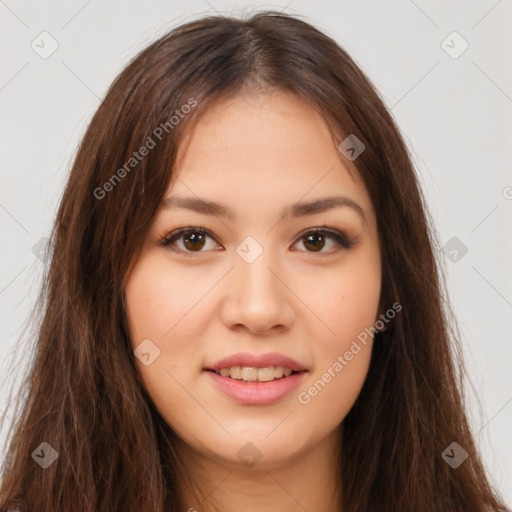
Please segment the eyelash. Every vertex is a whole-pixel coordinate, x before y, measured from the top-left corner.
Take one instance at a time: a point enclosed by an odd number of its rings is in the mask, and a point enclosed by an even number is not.
[[[325,235],[335,241],[338,247],[335,251],[336,252],[343,249],[348,250],[352,249],[356,242],[347,238],[344,234],[336,230],[323,226],[321,227],[309,229],[300,234],[297,241],[301,240],[312,234],[318,234]],[[216,241],[215,237],[211,233],[208,229],[202,226],[191,226],[189,227],[181,228],[171,232],[162,237],[159,241],[159,245],[162,247],[168,247],[180,238],[187,234],[192,233],[204,235],[208,236]],[[205,251],[185,251],[181,249],[172,248],[172,250],[192,257]],[[317,254],[327,254],[332,253],[332,251],[325,252],[321,251]],[[301,252],[308,252],[312,254],[316,254],[314,251],[306,251],[299,251]]]

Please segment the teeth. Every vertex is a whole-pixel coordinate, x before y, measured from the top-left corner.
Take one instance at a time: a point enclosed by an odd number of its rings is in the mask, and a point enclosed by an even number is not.
[[[290,376],[293,372],[290,368],[279,366],[272,366],[260,368],[252,367],[246,367],[234,366],[230,368],[223,368],[215,372],[224,377],[229,377],[236,380],[241,380],[249,382],[266,382],[281,378]]]
[[[261,382],[265,382],[273,380],[275,377],[275,372],[274,367],[267,367],[263,368],[259,368],[257,371],[257,380]]]
[[[253,367],[243,367],[241,373],[241,379],[245,381],[254,381],[258,380],[258,369]]]
[[[238,366],[234,367],[228,368],[229,376],[230,377],[234,379],[239,380],[242,378],[242,368]]]

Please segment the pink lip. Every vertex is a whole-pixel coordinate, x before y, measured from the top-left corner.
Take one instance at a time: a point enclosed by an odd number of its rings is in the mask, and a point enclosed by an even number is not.
[[[245,405],[269,405],[277,402],[297,388],[307,372],[305,371],[298,373],[272,381],[266,382],[247,382],[224,377],[212,371],[205,371],[210,376],[217,387],[225,394],[231,398]],[[224,368],[227,366],[220,366]]]
[[[238,353],[227,357],[215,363],[211,366],[206,367],[207,370],[219,370],[223,368],[229,368],[234,366],[249,367],[255,367],[260,368],[272,366],[280,366],[287,367],[296,372],[300,372],[307,369],[305,367],[296,361],[282,354],[272,352],[267,354],[257,355],[246,353]]]

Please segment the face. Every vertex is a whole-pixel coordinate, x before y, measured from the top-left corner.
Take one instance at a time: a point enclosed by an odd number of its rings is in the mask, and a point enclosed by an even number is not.
[[[337,437],[338,427],[357,398],[367,374],[372,348],[371,326],[377,321],[381,282],[381,263],[375,213],[364,185],[356,172],[349,173],[344,160],[320,116],[306,103],[292,95],[278,91],[270,95],[241,95],[220,101],[206,111],[181,148],[174,177],[149,231],[143,249],[125,283],[125,300],[131,342],[142,381],[156,408],[191,452],[228,466],[244,464],[251,458],[264,468],[276,468]]]

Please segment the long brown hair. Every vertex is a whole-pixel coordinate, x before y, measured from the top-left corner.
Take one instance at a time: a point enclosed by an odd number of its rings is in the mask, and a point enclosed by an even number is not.
[[[123,299],[124,283],[172,176],[179,142],[213,100],[249,90],[280,89],[302,97],[322,115],[337,144],[353,133],[367,146],[353,163],[364,181],[375,208],[382,251],[382,304],[385,308],[398,301],[404,307],[389,329],[377,335],[367,378],[358,399],[340,426],[342,439],[339,474],[343,511],[361,511],[496,511],[505,507],[489,482],[468,425],[463,398],[464,371],[459,338],[448,302],[435,234],[407,149],[398,129],[374,87],[349,56],[333,40],[300,18],[268,11],[244,19],[214,16],[183,24],[149,46],[132,60],[111,86],[84,135],[69,177],[50,239],[48,260],[36,313],[40,316],[23,401],[19,395],[2,473],[0,508],[5,511],[155,511],[177,511],[180,507],[177,485],[181,464],[174,451],[175,435],[153,406],[140,381],[129,342]],[[455,441],[468,453],[468,458],[455,469],[441,455]],[[51,461],[52,449],[59,457],[46,468],[36,463],[37,455]]]

